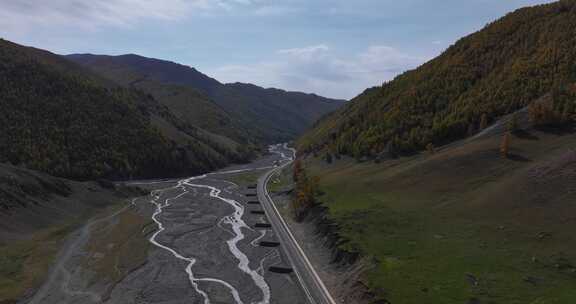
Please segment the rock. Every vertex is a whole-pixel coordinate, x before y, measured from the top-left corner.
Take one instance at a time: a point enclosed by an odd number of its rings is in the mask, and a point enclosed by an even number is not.
[[[469,282],[474,286],[479,286],[480,283],[478,278],[472,274],[466,274],[466,276]]]

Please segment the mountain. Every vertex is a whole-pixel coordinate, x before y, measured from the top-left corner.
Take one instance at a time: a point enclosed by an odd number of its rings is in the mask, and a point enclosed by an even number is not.
[[[460,40],[438,57],[418,68],[403,74],[380,87],[370,88],[337,111],[318,121],[313,128],[298,140],[299,159],[293,173],[296,177],[294,208],[297,218],[314,224],[321,235],[313,239],[327,240],[335,258],[348,257],[367,269],[357,281],[363,296],[357,303],[576,303],[576,294],[572,287],[576,282],[576,244],[574,236],[576,204],[576,136],[576,1],[569,0],[517,10],[490,24],[480,31]],[[344,263],[339,269],[358,269]]]
[[[62,57],[42,50],[18,45],[5,40],[0,40],[0,106],[2,110],[0,114],[0,163],[8,163],[46,172],[53,175],[77,179],[173,176],[203,172],[223,166],[232,161],[246,160],[249,156],[249,149],[221,136],[206,131],[178,118],[151,96],[140,91],[122,87]]]
[[[303,149],[311,151],[328,144],[334,152],[363,157],[374,157],[389,150],[397,154],[409,154],[423,149],[429,144],[442,145],[478,132],[483,122],[489,124],[501,116],[526,106],[534,100],[548,93],[562,89],[563,85],[576,81],[576,49],[572,47],[576,42],[576,6],[574,1],[561,1],[556,3],[518,10],[488,25],[482,30],[460,40],[438,57],[416,69],[405,73],[380,87],[371,88],[325,119],[301,140]],[[574,104],[557,102],[554,107],[559,111],[573,111]]]
[[[111,56],[71,55],[67,58],[89,67],[99,74],[123,86],[144,90],[169,109],[179,118],[207,131],[228,137],[238,142],[247,143],[252,136],[234,117],[199,91],[177,82],[173,79],[184,79],[198,83],[203,86],[217,82],[197,72],[189,73],[187,68],[171,69],[158,60],[143,61],[139,56],[134,55],[118,56],[119,60]],[[154,79],[145,71],[150,69],[158,72],[158,78]]]
[[[82,234],[77,232],[90,218],[109,213],[112,209],[117,210],[132,197],[147,194],[144,190],[123,186],[116,186],[109,182],[79,182],[54,177],[40,172],[0,163],[0,303],[15,303],[23,301],[47,279],[50,270],[54,267],[55,261],[63,248],[70,248],[71,244]],[[141,229],[136,224],[134,229]]]
[[[448,304],[473,303],[575,303],[576,240],[574,236],[576,207],[576,138],[574,131],[561,133],[532,128],[530,124],[521,123],[516,134],[511,138],[509,158],[503,158],[499,151],[509,120],[504,119],[495,123],[489,132],[438,149],[433,153],[423,153],[378,162],[358,162],[352,158],[344,156],[329,163],[321,158],[307,158],[303,160],[307,175],[318,178],[322,195],[316,199],[322,204],[317,209],[327,208],[326,214],[317,218],[312,209],[306,221],[320,225],[309,229],[333,234],[312,236],[313,240],[331,240],[333,257],[359,256],[358,265],[367,268],[356,286],[366,286],[369,290],[359,290],[374,296],[345,303],[439,303]],[[519,112],[519,120],[528,121],[526,114]],[[338,269],[357,269],[343,263]],[[354,294],[354,290],[343,290],[344,294]]]
[[[270,143],[289,140],[304,132],[314,121],[342,105],[342,101],[325,98],[316,95],[285,91],[277,89],[265,89],[254,85],[238,83],[230,84],[223,84],[201,73],[194,68],[171,62],[134,55],[111,56],[82,54],[74,54],[66,57],[91,69],[103,77],[109,78],[117,82],[149,92],[164,104],[180,113],[190,113],[196,111],[200,104],[205,105],[212,101],[231,116],[231,123],[243,126],[235,129],[242,129],[252,137],[264,142]],[[165,91],[174,92],[178,91],[180,101],[174,101],[175,97],[157,91]]]

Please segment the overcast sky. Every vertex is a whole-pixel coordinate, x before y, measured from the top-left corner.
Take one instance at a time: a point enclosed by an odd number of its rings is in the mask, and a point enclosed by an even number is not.
[[[367,88],[381,83],[436,56],[459,38],[480,29],[487,23],[517,8],[553,1],[538,0],[239,0],[0,0],[0,36],[8,40],[49,50],[61,54],[77,53],[116,54],[134,53],[190,65],[223,82],[250,82],[263,86],[310,92],[330,97],[351,98]]]

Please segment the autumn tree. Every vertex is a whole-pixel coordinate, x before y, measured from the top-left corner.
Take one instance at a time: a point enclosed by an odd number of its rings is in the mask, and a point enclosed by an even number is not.
[[[293,200],[292,207],[295,220],[300,221],[304,218],[308,211],[316,205],[316,198],[319,194],[319,177],[309,177],[306,171],[300,163],[298,166],[298,175],[296,179],[295,190],[295,197]]]
[[[300,176],[302,173],[302,162],[300,158],[298,158],[294,161],[293,168],[293,181],[297,183]]]
[[[535,127],[544,126],[561,126],[570,123],[572,120],[573,110],[574,104],[572,100],[567,101],[566,99],[572,96],[566,96],[561,93],[555,93],[553,97],[539,102],[535,102],[529,105],[528,110],[529,118],[531,122]]]
[[[429,142],[443,145],[473,135],[489,126],[493,119],[519,111],[544,96],[548,98],[554,90],[558,91],[554,99],[554,109],[561,114],[560,121],[569,123],[574,120],[576,95],[575,78],[576,57],[574,53],[576,36],[552,29],[565,28],[574,28],[576,18],[571,15],[558,16],[558,9],[567,5],[576,13],[576,4],[571,0],[559,4],[520,10],[490,24],[479,33],[463,38],[432,62],[404,74],[381,86],[366,90],[336,114],[328,116],[319,122],[314,130],[304,135],[303,149],[319,143],[338,143],[338,152],[348,156],[373,156],[379,154],[387,144],[393,143],[398,155],[414,153],[425,149]],[[546,117],[544,109],[538,107],[537,117]],[[569,103],[573,109],[564,108]]]
[[[507,131],[512,133],[517,131],[519,127],[518,124],[518,117],[517,113],[515,113],[511,115],[510,118],[507,123]]]
[[[429,152],[427,153],[434,154],[436,151],[436,149],[433,143],[429,143],[426,147],[426,150]]]

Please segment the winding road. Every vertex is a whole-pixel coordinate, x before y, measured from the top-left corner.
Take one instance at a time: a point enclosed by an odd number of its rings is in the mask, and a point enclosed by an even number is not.
[[[289,227],[276,207],[267,189],[267,185],[270,179],[284,168],[292,163],[294,156],[287,158],[281,150],[276,152],[280,153],[283,159],[287,159],[283,164],[259,178],[257,187],[258,191],[258,197],[277,236],[280,240],[282,247],[286,254],[308,299],[309,303],[318,304],[336,304],[336,302],[325,285],[296,239],[291,232]],[[285,144],[282,151],[288,151],[293,155],[295,154],[295,150],[287,148]]]

